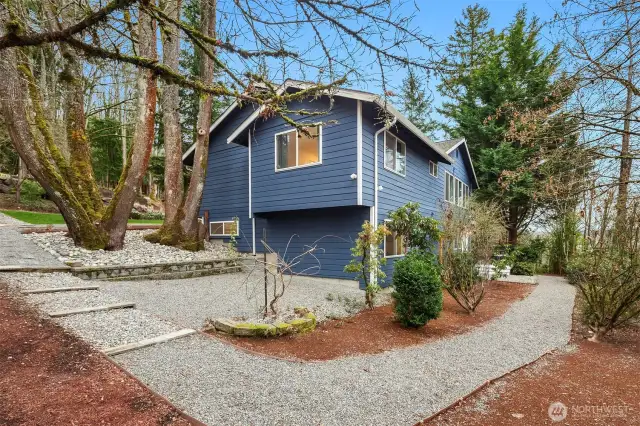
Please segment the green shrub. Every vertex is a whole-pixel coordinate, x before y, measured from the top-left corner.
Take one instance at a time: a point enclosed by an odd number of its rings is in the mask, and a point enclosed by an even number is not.
[[[536,264],[529,262],[518,262],[513,265],[511,271],[511,275],[523,275],[530,276],[535,275],[536,271]]]
[[[406,327],[420,327],[426,324],[429,320],[437,318],[442,309],[443,303],[442,287],[439,268],[432,255],[419,251],[412,251],[403,259],[395,262],[393,280],[396,318]]]
[[[540,264],[543,256],[547,248],[547,241],[540,237],[534,237],[517,246],[515,254],[515,262],[517,263],[526,262],[534,264]]]
[[[21,201],[37,201],[42,199],[46,192],[39,183],[33,180],[25,180],[22,184],[20,193],[21,197]]]
[[[149,212],[141,213],[134,210],[130,214],[130,219],[143,220],[164,220],[164,214],[160,212]]]

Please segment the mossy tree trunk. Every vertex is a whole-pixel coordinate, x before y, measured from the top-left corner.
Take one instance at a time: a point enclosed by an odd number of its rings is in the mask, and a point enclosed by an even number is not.
[[[133,141],[128,157],[118,184],[114,192],[113,198],[102,219],[102,225],[108,235],[107,249],[116,250],[122,248],[129,215],[133,206],[138,191],[148,167],[154,140],[156,103],[157,99],[157,81],[153,72],[143,68],[139,68],[136,81],[138,97],[134,127]],[[153,59],[157,59],[156,36],[156,22],[147,13],[139,13],[138,28],[138,52],[140,56]]]
[[[82,85],[82,63],[74,51],[62,48],[65,67],[63,75],[66,89],[67,132],[70,154],[68,160],[54,141],[52,126],[43,109],[43,96],[34,76],[26,48],[0,49],[0,72],[3,76],[3,82],[0,86],[0,105],[13,145],[28,169],[60,210],[75,244],[90,249],[116,249],[122,246],[127,222],[141,178],[146,170],[153,140],[153,115],[155,111],[155,79],[149,72],[145,72],[145,81],[138,85],[146,89],[140,92],[138,121],[129,163],[123,173],[120,183],[108,208],[104,208],[93,173],[90,148],[85,132],[84,97]],[[140,32],[141,49],[148,55],[151,48],[155,53],[155,28]],[[0,26],[5,30],[14,13],[4,5],[0,5]],[[141,22],[147,20],[149,29],[153,26],[146,14],[140,14]]]
[[[155,233],[148,236],[147,240],[162,244],[175,246],[194,251],[204,248],[198,220],[207,169],[209,145],[209,131],[211,120],[213,97],[207,93],[203,93],[200,97],[197,125],[197,135],[192,174],[186,194],[172,220],[167,216],[161,229]],[[215,38],[216,28],[216,16],[217,0],[201,0],[201,32],[211,38]],[[213,81],[214,75],[214,61],[204,52],[201,56],[201,80],[209,83]],[[182,180],[178,181],[178,173],[174,170],[182,167],[182,160],[169,163],[168,155],[166,159],[165,178],[172,177],[171,186],[182,185]],[[165,190],[169,187],[165,179]]]
[[[180,123],[180,107],[179,86],[175,84],[164,84],[160,97],[163,114],[164,143],[165,159],[164,194],[165,221],[169,223],[174,221],[182,204],[184,189],[182,166],[182,139]],[[173,69],[179,69],[179,53],[180,31],[176,25],[168,24],[162,33],[163,59],[164,64]],[[167,15],[178,21],[181,7],[181,0],[162,0],[161,6]]]

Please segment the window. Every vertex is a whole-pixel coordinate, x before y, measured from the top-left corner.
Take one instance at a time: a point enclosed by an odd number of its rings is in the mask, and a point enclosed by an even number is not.
[[[432,161],[429,161],[429,172],[431,176],[437,177],[438,175],[438,164]]]
[[[470,250],[470,244],[471,240],[469,235],[465,235],[455,239],[454,244],[454,249],[455,251],[459,251],[466,252]]]
[[[406,174],[406,144],[395,136],[388,132],[385,132],[385,141],[384,164],[385,169],[390,170],[403,176]]]
[[[385,237],[384,246],[384,256],[387,257],[402,256],[406,254],[408,249],[405,244],[403,237],[398,235],[395,231]],[[387,222],[388,220],[384,221]]]
[[[321,126],[313,126],[305,129],[311,134],[309,136],[295,129],[279,133],[275,135],[275,145],[276,171],[286,169],[313,165],[321,163]]]
[[[238,221],[217,221],[213,222],[210,222],[210,237],[226,237],[237,236],[238,234],[239,225]]]
[[[471,195],[471,191],[468,185],[467,185],[457,178],[451,174],[447,172],[445,175],[445,200],[450,203],[460,206],[464,207]]]

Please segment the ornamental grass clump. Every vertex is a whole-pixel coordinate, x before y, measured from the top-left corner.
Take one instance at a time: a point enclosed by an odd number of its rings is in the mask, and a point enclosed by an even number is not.
[[[393,279],[395,306],[394,311],[397,319],[404,327],[423,327],[428,321],[438,317],[443,307],[442,283],[440,277],[440,271],[433,255],[415,249],[403,259],[395,262]]]

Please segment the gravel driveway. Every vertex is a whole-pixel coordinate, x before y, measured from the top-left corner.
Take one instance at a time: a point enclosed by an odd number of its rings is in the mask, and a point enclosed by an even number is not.
[[[533,360],[549,350],[564,346],[569,338],[575,290],[562,279],[555,277],[540,277],[540,283],[528,298],[515,304],[500,318],[469,333],[423,345],[374,355],[351,357],[317,363],[296,363],[251,355],[213,339],[198,335],[117,356],[116,360],[124,367],[189,414],[211,425],[285,425],[308,424],[337,425],[392,425],[413,424],[467,394],[486,381]]]
[[[65,266],[49,253],[43,250],[32,242],[24,238],[24,236],[9,226],[0,226],[0,266],[57,267]]]
[[[264,291],[263,282],[245,283],[246,274],[237,273],[187,279],[172,280],[121,282],[100,282],[101,292],[124,300],[136,302],[138,307],[186,327],[201,329],[206,318],[216,318],[244,316],[248,318],[254,318],[264,302]],[[323,279],[311,277],[294,277],[280,304],[282,312],[292,312],[295,306],[304,306],[314,311],[319,320],[323,320],[329,316],[347,316],[364,307],[364,292],[359,290],[355,281]],[[380,301],[385,298],[381,294]]]

